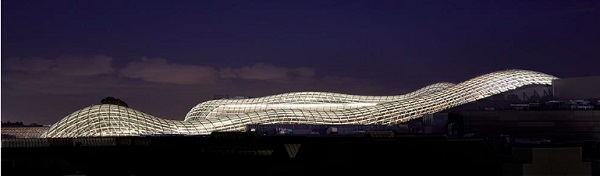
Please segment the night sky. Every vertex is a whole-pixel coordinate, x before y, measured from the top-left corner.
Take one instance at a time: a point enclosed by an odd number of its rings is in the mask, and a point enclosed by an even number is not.
[[[458,82],[489,72],[514,68],[538,71],[561,77],[574,77],[600,75],[600,1],[505,0],[491,1],[471,0],[449,1],[293,1],[156,1],[152,0],[124,1],[55,0],[47,1],[2,0],[1,23],[2,40],[1,65],[1,121],[21,121],[25,123],[52,124],[74,111],[100,102],[103,97],[111,96],[124,100],[130,107],[162,118],[183,120],[186,113],[196,104],[220,95],[239,96],[261,96],[294,91],[322,91],[369,95],[392,95],[404,93],[441,81]]]

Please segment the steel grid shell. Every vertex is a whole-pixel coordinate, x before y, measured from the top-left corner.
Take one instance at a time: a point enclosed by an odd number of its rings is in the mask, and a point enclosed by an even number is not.
[[[186,114],[185,121],[193,121],[201,119],[222,118],[229,115],[260,111],[280,109],[296,109],[322,111],[333,111],[370,106],[374,106],[378,103],[394,101],[399,101],[420,96],[426,95],[446,89],[455,85],[452,83],[443,82],[433,84],[403,95],[385,96],[372,96],[354,95],[326,92],[294,92],[256,98],[238,99],[228,99],[210,100],[199,104],[194,107]]]
[[[214,131],[241,131],[249,124],[396,124],[405,122],[423,115],[437,112],[528,85],[550,85],[552,80],[557,77],[542,73],[524,70],[505,70],[482,75],[455,85],[445,83],[432,85],[409,94],[397,96],[363,96],[318,92],[304,92],[292,93],[249,99],[225,100],[215,100],[201,103],[190,110],[184,121],[169,120],[163,119],[129,108],[113,105],[97,105],[84,108],[69,115],[52,126],[42,137],[76,137],[99,136],[128,136],[162,134],[208,134]]]

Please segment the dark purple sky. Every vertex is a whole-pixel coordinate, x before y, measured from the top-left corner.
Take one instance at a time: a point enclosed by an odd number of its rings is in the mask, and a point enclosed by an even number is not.
[[[386,95],[403,93],[440,81],[460,82],[484,73],[513,68],[534,70],[562,77],[600,75],[600,1],[555,1],[549,0],[527,1],[514,0],[482,1],[478,0],[442,1],[264,1],[155,1],[151,0],[125,1],[52,0],[48,1],[2,0],[2,121],[19,121],[52,124],[75,110],[97,103],[106,96],[113,96],[124,100],[133,108],[159,117],[182,120],[186,112],[196,104],[221,94],[253,96],[261,96],[292,91],[329,91],[355,94]]]

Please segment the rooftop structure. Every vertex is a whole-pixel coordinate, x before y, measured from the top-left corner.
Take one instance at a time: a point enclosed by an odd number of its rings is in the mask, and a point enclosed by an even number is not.
[[[248,124],[367,124],[388,125],[401,123],[433,113],[529,85],[550,85],[556,77],[538,72],[523,70],[505,70],[482,75],[455,85],[447,83],[434,84],[424,88],[408,94],[395,96],[361,96],[322,92],[301,92],[254,98],[226,100],[214,100],[202,103],[196,106],[189,112],[184,121],[166,120],[130,108],[114,105],[96,105],[81,109],[64,118],[52,126],[42,137],[77,137],[100,136],[131,136],[161,134],[182,134],[186,135],[207,134],[216,131],[243,131]]]

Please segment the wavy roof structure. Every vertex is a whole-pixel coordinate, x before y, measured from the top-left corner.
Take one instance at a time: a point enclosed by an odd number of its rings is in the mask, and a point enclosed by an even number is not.
[[[433,84],[408,94],[395,96],[363,96],[321,92],[298,92],[248,99],[220,100],[213,100],[201,103],[192,108],[183,121],[169,120],[156,117],[133,109],[114,105],[97,105],[84,108],[69,115],[53,125],[42,137],[77,137],[100,136],[128,136],[162,134],[209,134],[214,131],[241,131],[249,124],[396,124],[405,122],[423,115],[437,112],[481,99],[527,85],[550,85],[552,80],[557,77],[538,72],[523,70],[505,70],[491,73],[476,77],[458,84],[444,83]]]
[[[385,96],[372,96],[354,95],[326,92],[294,92],[256,98],[240,99],[229,99],[211,100],[198,104],[191,109],[185,117],[185,121],[192,121],[202,119],[222,118],[229,115],[268,110],[273,109],[297,109],[323,111],[332,111],[362,107],[367,106],[373,106],[379,103],[402,100],[430,94],[445,89],[455,85],[452,83],[441,82],[433,84],[403,95]]]

